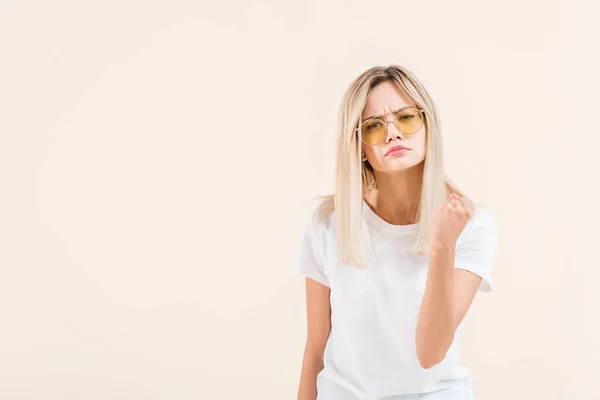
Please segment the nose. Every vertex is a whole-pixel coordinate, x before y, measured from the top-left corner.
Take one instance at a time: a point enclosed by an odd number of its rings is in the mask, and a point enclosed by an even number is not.
[[[399,138],[404,139],[403,135],[402,134],[397,128],[393,120],[391,121],[387,121],[385,122],[387,130],[387,135],[386,142],[388,142],[395,139],[395,138]],[[390,127],[389,123],[390,124],[391,122],[392,126]]]

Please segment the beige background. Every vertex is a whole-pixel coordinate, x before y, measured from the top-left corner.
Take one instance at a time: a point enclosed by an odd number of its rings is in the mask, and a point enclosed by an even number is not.
[[[336,111],[343,91],[354,77],[373,64],[404,64],[421,78],[439,107],[448,173],[459,186],[497,215],[502,237],[494,269],[495,291],[477,294],[462,340],[462,361],[472,370],[477,400],[597,399],[600,324],[598,320],[599,159],[597,25],[598,6],[592,2],[552,1],[457,2],[265,1],[11,1],[0,2],[0,319],[0,399],[295,399],[305,336],[304,282],[295,265],[301,229],[312,196],[333,189]]]

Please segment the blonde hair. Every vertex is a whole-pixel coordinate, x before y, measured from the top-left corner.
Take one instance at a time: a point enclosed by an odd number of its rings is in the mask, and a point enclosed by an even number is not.
[[[362,122],[362,113],[370,90],[382,82],[390,81],[407,94],[425,113],[426,141],[426,154],[424,162],[421,190],[418,202],[417,219],[420,224],[416,239],[412,250],[416,253],[422,255],[428,252],[431,229],[435,208],[449,199],[449,195],[453,192],[461,196],[465,196],[461,190],[445,175],[443,165],[442,138],[435,107],[431,98],[419,79],[405,67],[397,65],[371,67],[352,81],[342,98],[339,109],[338,122],[335,193],[316,197],[322,200],[317,210],[317,219],[322,222],[334,209],[337,237],[338,263],[358,267],[364,266],[362,240],[362,202],[365,195],[370,189],[377,186],[371,165],[361,159],[361,139],[356,130]]]

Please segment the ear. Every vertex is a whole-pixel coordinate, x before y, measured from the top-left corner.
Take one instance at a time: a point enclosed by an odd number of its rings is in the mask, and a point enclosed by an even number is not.
[[[361,152],[361,157],[363,162],[367,160],[367,158],[363,149]]]

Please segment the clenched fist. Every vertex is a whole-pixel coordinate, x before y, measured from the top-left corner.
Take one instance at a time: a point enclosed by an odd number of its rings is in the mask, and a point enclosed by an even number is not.
[[[460,197],[453,193],[449,201],[436,207],[434,217],[432,235],[431,247],[441,246],[442,248],[454,250],[457,242],[458,238],[469,220],[473,214],[473,204],[467,197]]]

